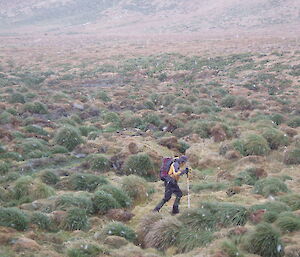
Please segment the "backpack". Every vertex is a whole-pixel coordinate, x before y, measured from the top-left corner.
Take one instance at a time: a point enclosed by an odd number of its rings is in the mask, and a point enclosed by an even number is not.
[[[168,173],[172,164],[174,161],[174,159],[170,157],[165,157],[167,158],[163,158],[162,163],[160,170],[160,178],[162,181],[166,181],[165,180],[168,175]]]

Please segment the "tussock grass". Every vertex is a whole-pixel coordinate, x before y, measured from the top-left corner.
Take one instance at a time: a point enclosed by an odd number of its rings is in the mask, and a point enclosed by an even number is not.
[[[273,177],[269,177],[257,181],[254,186],[253,193],[259,194],[264,196],[267,197],[270,195],[276,195],[281,192],[288,192],[288,188],[286,184],[281,180],[277,178]]]
[[[17,208],[4,208],[0,207],[0,226],[10,227],[20,231],[25,230],[28,228],[29,223],[29,219],[27,215],[24,212]]]
[[[300,209],[300,194],[292,193],[277,197],[278,200],[285,203],[286,204],[290,207],[293,211],[298,210]]]
[[[92,198],[92,199],[94,210],[96,213],[103,214],[107,213],[107,211],[111,209],[119,208],[121,207],[119,203],[117,201],[111,194],[101,190],[97,191],[96,191]]]
[[[80,132],[74,127],[70,126],[66,126],[61,128],[56,132],[54,139],[55,142],[59,145],[63,146],[70,151],[71,151],[78,145],[82,143],[83,143],[83,139],[81,137]]]
[[[282,242],[280,237],[280,233],[271,226],[270,224],[266,223],[261,223],[256,226],[254,231],[251,232],[244,240],[243,246],[248,252],[252,253],[257,254],[263,257],[280,257],[284,256],[284,246]]]
[[[120,222],[110,222],[112,223],[108,223],[103,229],[103,233],[109,236],[109,235],[113,235],[122,237],[128,240],[128,241],[133,242],[135,241],[137,237],[135,231],[131,229],[131,228]]]
[[[73,174],[75,175],[71,175],[69,179],[71,185],[71,189],[75,190],[94,191],[98,186],[107,184],[109,183],[107,179],[104,177],[91,174]]]
[[[120,207],[124,208],[128,208],[131,206],[132,202],[131,198],[129,197],[127,193],[123,191],[123,190],[111,185],[103,185],[105,186],[101,186],[97,189],[102,190],[112,195],[116,200],[119,203]]]
[[[153,226],[151,230],[147,234],[145,238],[145,243],[146,247],[153,247],[161,250],[165,250],[170,247],[176,245],[176,239],[178,238],[179,232],[182,227],[182,222],[181,222],[175,217],[167,217],[163,219],[156,222]]]
[[[149,195],[148,192],[149,187],[147,182],[146,181],[146,180],[141,177],[134,175],[130,175],[122,178],[121,184],[121,188],[133,199],[136,204],[147,200]]]
[[[68,210],[65,218],[62,225],[63,229],[72,231],[75,230],[83,230],[87,229],[89,225],[88,220],[88,218],[85,210],[83,209],[78,208],[74,208],[69,210]]]
[[[92,200],[91,199],[92,195],[84,194],[80,194],[76,195],[72,194],[64,194],[59,196],[58,196],[56,200],[55,201],[55,209],[63,210],[67,211],[66,210],[76,207],[86,210],[87,214],[91,214],[94,213],[94,209]]]

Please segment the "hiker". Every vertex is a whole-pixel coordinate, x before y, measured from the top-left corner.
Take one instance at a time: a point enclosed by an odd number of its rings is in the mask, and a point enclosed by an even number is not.
[[[182,196],[182,192],[178,185],[178,181],[180,176],[184,174],[188,174],[189,170],[186,166],[187,158],[188,160],[187,156],[182,156],[179,158],[175,158],[169,169],[168,174],[168,175],[164,177],[163,182],[164,180],[165,192],[164,197],[160,203],[155,207],[153,211],[155,212],[159,212],[163,205],[171,199],[172,194],[176,194],[176,198],[173,205],[172,214],[176,214],[179,213],[179,203]]]

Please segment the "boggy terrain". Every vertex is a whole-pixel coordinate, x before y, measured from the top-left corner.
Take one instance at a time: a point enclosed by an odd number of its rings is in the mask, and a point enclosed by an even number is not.
[[[192,256],[231,257],[236,256],[295,257],[300,255],[300,104],[299,100],[300,78],[300,50],[297,38],[261,37],[198,38],[177,41],[139,38],[129,41],[119,38],[104,39],[65,35],[53,37],[45,35],[38,37],[1,37],[0,95],[0,256],[50,256],[87,257],[108,256],[121,257]],[[163,196],[163,186],[158,176],[162,157],[187,154],[192,172],[190,184],[191,208],[187,208],[187,177],[182,177],[179,184],[184,193],[180,207],[180,215],[170,216],[173,199],[163,207],[160,213],[150,212]]]

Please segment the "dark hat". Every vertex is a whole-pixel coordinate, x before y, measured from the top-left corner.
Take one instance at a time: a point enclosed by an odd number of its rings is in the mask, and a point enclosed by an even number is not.
[[[186,162],[187,162],[188,158],[188,157],[184,155],[182,156],[177,160],[181,163]]]

